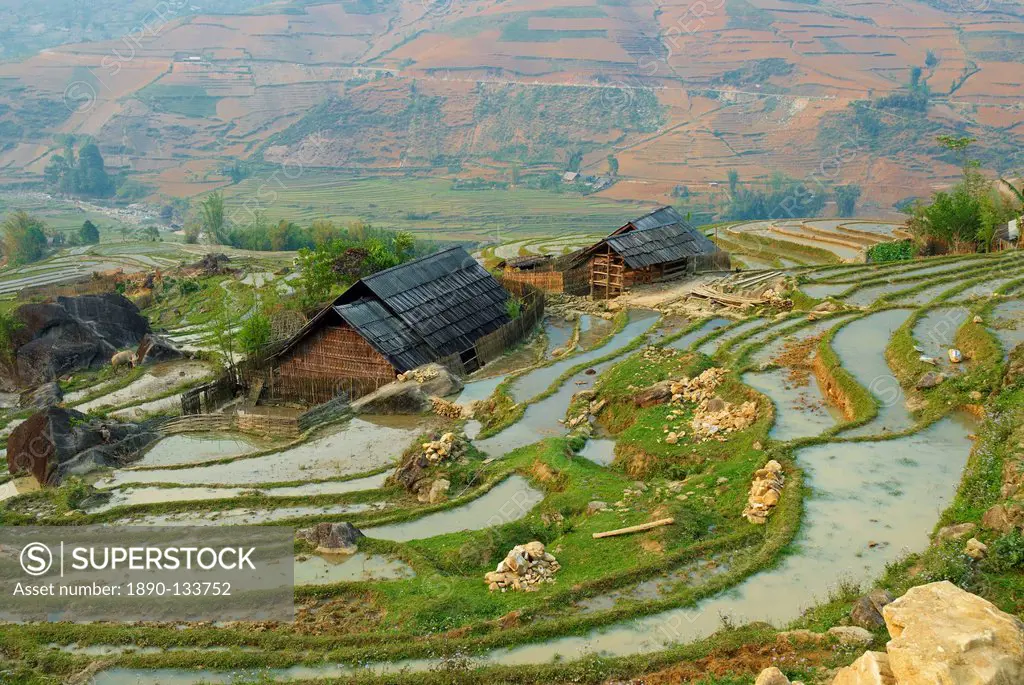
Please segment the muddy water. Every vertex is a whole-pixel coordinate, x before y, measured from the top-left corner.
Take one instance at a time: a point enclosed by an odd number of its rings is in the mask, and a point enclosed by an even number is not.
[[[795,453],[813,493],[804,503],[803,524],[794,551],[773,568],[750,577],[731,590],[687,608],[671,610],[592,631],[586,635],[560,638],[541,643],[494,651],[480,657],[481,662],[511,665],[548,663],[557,658],[572,660],[588,652],[619,656],[656,651],[671,643],[688,642],[705,637],[722,628],[722,615],[739,624],[762,620],[780,626],[797,618],[803,610],[825,599],[841,580],[865,584],[880,575],[888,563],[927,546],[928,535],[940,513],[950,503],[971,448],[967,418],[946,419],[913,436],[887,441],[816,445]],[[176,685],[199,682],[230,682],[238,673],[210,671],[112,669],[96,674],[95,685],[129,685],[142,682]],[[289,679],[338,677],[351,673],[351,668],[336,664],[263,671],[268,678]],[[425,670],[437,664],[426,659],[368,666],[377,673],[393,672],[398,669]]]
[[[400,542],[427,538],[467,530],[480,530],[524,518],[545,497],[542,492],[530,486],[526,479],[514,474],[483,495],[460,507],[431,514],[406,522],[363,529],[364,534],[370,537]]]
[[[79,411],[86,413],[94,409],[117,406],[165,393],[186,382],[195,382],[212,375],[211,367],[201,362],[186,362],[158,366],[127,386],[75,407]]]
[[[321,585],[343,582],[385,580],[415,577],[415,571],[407,564],[399,560],[382,555],[368,554],[358,552],[352,555],[310,555],[303,559],[297,559],[294,565],[294,581],[296,586]]]
[[[158,441],[139,461],[132,463],[133,467],[155,467],[185,464],[195,464],[237,456],[262,449],[258,444],[241,436],[191,435],[173,435]]]
[[[705,343],[698,348],[698,351],[706,355],[714,355],[720,347],[750,331],[765,324],[765,319],[756,318],[743,323],[725,333],[721,336]]]
[[[421,431],[421,417],[358,417],[309,442],[281,452],[253,458],[241,458],[229,463],[182,469],[138,471],[134,470],[118,470],[102,486],[110,487],[128,483],[175,483],[183,485],[252,484],[315,480],[323,480],[373,470],[392,463]]]
[[[556,319],[549,317],[545,319],[544,326],[548,341],[545,353],[545,358],[549,359],[553,358],[553,352],[560,350],[564,351],[567,345],[572,337],[575,327],[574,323],[560,318]]]
[[[140,505],[187,501],[203,501],[232,498],[253,492],[253,488],[242,488],[222,487],[218,488],[184,487],[165,488],[125,486],[112,492],[110,500],[101,506],[90,510],[90,513],[98,513],[120,506]],[[300,497],[330,494],[342,494],[367,490],[373,490],[382,487],[391,471],[385,471],[376,475],[344,481],[329,481],[302,485],[260,489],[261,494],[271,497]]]
[[[578,344],[580,350],[588,350],[597,344],[611,333],[614,327],[614,322],[589,314],[585,314],[580,316],[580,334]]]
[[[903,295],[897,294],[892,301],[899,304],[904,304],[923,305],[933,300],[943,293],[957,286],[956,282],[944,282],[924,289],[918,292],[908,295]]]
[[[454,402],[463,405],[467,405],[472,402],[486,400],[493,394],[499,384],[505,379],[505,375],[473,381],[466,382],[462,392],[455,398]]]
[[[790,370],[782,368],[764,372],[748,373],[743,376],[743,382],[769,397],[775,405],[775,421],[769,434],[771,438],[782,441],[787,441],[799,438],[817,436],[842,421],[842,413],[827,402],[813,374],[802,383],[790,380]]]
[[[568,370],[576,366],[618,351],[647,330],[657,317],[657,313],[642,311],[632,311],[629,315],[629,321],[623,329],[612,336],[607,343],[595,349],[568,357],[555,363],[524,374],[515,381],[509,391],[513,399],[517,402],[527,401],[544,392],[560,376]]]
[[[1024,300],[1014,300],[1001,303],[994,307],[992,315],[994,326],[990,326],[990,330],[999,340],[1006,356],[1015,346],[1024,343]]]
[[[687,350],[694,342],[723,327],[733,323],[733,320],[724,318],[713,318],[700,327],[688,333],[669,344],[666,347],[679,350]]]
[[[614,460],[615,441],[613,439],[599,438],[590,438],[578,455],[602,466],[610,466]]]
[[[201,512],[183,512],[168,514],[135,516],[119,520],[115,525],[180,527],[185,526],[201,527],[210,526],[255,525],[264,523],[312,516],[333,517],[364,512],[376,508],[383,508],[383,504],[362,504],[280,507],[272,508],[260,507]]]
[[[907,284],[895,283],[884,283],[859,289],[842,300],[848,304],[859,307],[869,307],[882,296],[885,295],[907,289]]]
[[[919,347],[924,350],[923,355],[935,358],[938,362],[939,366],[949,370],[962,368],[964,364],[954,365],[949,361],[948,350],[953,347],[957,331],[967,320],[969,313],[968,309],[964,307],[948,307],[929,311],[923,315],[915,324],[912,331],[913,338]]]
[[[860,384],[875,396],[880,402],[877,416],[867,424],[843,434],[849,436],[881,435],[887,432],[899,432],[909,428],[915,423],[905,405],[905,397],[901,386],[892,374],[885,358],[885,349],[894,331],[904,323],[913,311],[905,309],[896,309],[878,312],[852,322],[839,330],[833,338],[832,346],[839,358],[844,369],[848,370]]]
[[[805,284],[800,286],[800,290],[810,297],[820,299],[837,296],[849,289],[852,286],[849,284]]]

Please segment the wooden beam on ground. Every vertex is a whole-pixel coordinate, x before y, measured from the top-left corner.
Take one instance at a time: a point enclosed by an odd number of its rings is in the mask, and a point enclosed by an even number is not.
[[[650,530],[655,528],[674,524],[674,518],[667,518],[651,522],[634,526],[603,532],[593,534],[592,537],[596,539],[611,537]]]

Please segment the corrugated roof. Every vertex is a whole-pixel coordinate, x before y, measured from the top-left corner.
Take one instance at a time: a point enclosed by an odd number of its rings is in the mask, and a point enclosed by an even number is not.
[[[629,222],[638,230],[644,230],[666,226],[674,224],[679,224],[688,228],[695,230],[686,220],[686,219],[670,206],[664,206],[650,213]]]
[[[717,248],[710,240],[687,224],[673,223],[630,232],[607,238],[606,243],[623,258],[628,267],[635,269],[657,264],[678,261],[684,258],[716,252]]]
[[[412,331],[399,319],[393,315],[376,299],[363,298],[350,304],[334,306],[334,310],[378,352],[386,358],[394,367],[405,370],[411,369],[433,361],[437,358],[423,340]]]
[[[374,274],[359,281],[310,321],[286,346],[278,355],[284,355],[330,315],[337,314],[400,371],[405,371],[472,348],[477,340],[510,321],[505,304],[510,295],[482,266],[460,247],[454,247]]]
[[[421,337],[430,348],[440,357],[463,351],[473,346],[478,339],[510,321],[505,303],[509,296],[502,286],[474,259],[460,247],[455,247],[377,273],[361,280],[361,284],[383,302],[385,306]],[[359,292],[355,286],[340,298],[338,304],[344,303],[349,292]]]

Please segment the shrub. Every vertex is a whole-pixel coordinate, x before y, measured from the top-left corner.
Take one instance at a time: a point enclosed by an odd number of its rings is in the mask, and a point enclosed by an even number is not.
[[[1024,570],[1024,534],[1019,530],[1014,530],[993,541],[989,548],[989,555],[986,561],[986,569],[999,573],[1020,570]]]
[[[868,261],[872,263],[881,263],[910,260],[914,258],[915,252],[912,241],[906,240],[875,244],[870,247],[867,252]]]

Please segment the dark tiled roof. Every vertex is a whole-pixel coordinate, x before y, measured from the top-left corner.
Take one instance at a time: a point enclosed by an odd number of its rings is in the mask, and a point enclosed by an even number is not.
[[[343,305],[369,295],[378,299],[387,310],[401,321],[433,351],[435,359],[466,350],[472,347],[478,339],[510,321],[505,302],[510,295],[481,265],[459,246],[382,271],[363,279],[339,298],[335,305]]]
[[[416,335],[399,319],[390,313],[377,299],[363,298],[347,305],[334,306],[334,310],[376,350],[386,358],[394,367],[405,370],[411,369],[434,361],[436,357],[423,340]]]
[[[337,314],[400,371],[406,371],[473,347],[477,340],[511,321],[505,304],[510,295],[482,266],[460,247],[454,247],[374,274],[356,283],[313,319],[278,353],[283,356],[330,315]]]
[[[617,232],[604,240],[617,253],[622,256],[628,267],[636,269],[656,264],[678,261],[686,257],[715,253],[719,248],[702,233],[696,229],[671,207],[664,207],[629,223],[624,229],[632,225],[636,229]]]

